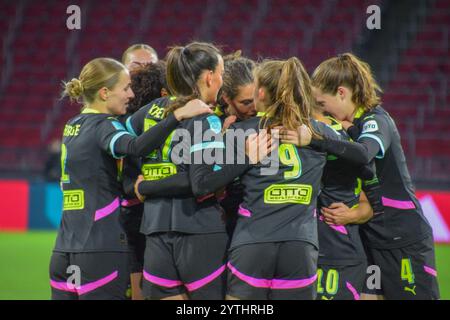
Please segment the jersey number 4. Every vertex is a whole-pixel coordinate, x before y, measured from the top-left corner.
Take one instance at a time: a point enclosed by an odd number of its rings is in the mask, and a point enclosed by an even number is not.
[[[401,261],[401,279],[408,282],[408,284],[414,284],[415,282],[415,276],[413,272],[411,261],[411,260],[407,258],[403,258]]]

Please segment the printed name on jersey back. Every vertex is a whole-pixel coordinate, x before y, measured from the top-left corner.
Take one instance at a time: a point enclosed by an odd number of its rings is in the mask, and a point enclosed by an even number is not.
[[[63,136],[67,137],[70,136],[78,136],[79,132],[80,132],[81,124],[72,125],[66,124],[64,129]]]
[[[148,112],[148,115],[154,118],[161,120],[163,119],[164,112],[165,108],[163,107],[161,107],[155,103],[155,104],[152,105]]]
[[[379,130],[378,124],[377,124],[376,120],[370,120],[365,123],[364,123],[362,132],[360,133],[364,133],[375,132]]]

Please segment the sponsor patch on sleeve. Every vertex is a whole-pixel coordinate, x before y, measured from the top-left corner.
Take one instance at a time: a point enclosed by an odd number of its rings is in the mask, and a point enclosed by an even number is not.
[[[111,121],[112,126],[113,125],[116,130],[125,131],[126,131],[125,127],[118,121],[116,120],[112,120],[114,121]]]
[[[222,126],[220,118],[215,115],[214,115],[206,117],[209,124],[210,128],[213,132],[217,134],[217,133],[221,132]]]
[[[375,132],[379,130],[377,122],[375,120],[372,120],[368,121],[363,125],[363,129],[361,133],[364,133]]]

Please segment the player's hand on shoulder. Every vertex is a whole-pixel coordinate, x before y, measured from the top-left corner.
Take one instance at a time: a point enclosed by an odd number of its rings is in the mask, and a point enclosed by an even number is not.
[[[267,130],[261,130],[259,134],[254,133],[249,136],[246,141],[246,154],[249,159],[251,164],[256,164],[260,162],[270,154],[278,145],[274,140],[273,142],[271,135],[267,133]]]
[[[235,115],[230,115],[225,119],[223,123],[222,130],[224,132],[234,123],[236,122],[237,118],[237,116]]]
[[[310,129],[306,125],[302,125],[296,130],[289,130],[284,128],[280,126],[274,128],[274,138],[278,138],[282,143],[289,144],[293,144],[299,147],[310,145],[312,137],[312,133]]]

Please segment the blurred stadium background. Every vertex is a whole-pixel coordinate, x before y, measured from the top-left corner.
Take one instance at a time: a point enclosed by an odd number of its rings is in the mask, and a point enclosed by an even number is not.
[[[450,167],[450,137],[449,46],[450,0],[170,0],[52,1],[0,0],[1,75],[0,79],[0,189],[3,199],[0,214],[0,299],[48,299],[50,295],[48,280],[48,263],[61,213],[61,196],[52,170],[59,164],[57,141],[61,135],[64,122],[79,111],[80,106],[59,100],[61,81],[77,76],[82,66],[92,58],[106,56],[119,59],[126,48],[135,43],[145,43],[154,47],[162,59],[170,45],[187,43],[192,40],[210,41],[223,46],[225,53],[241,48],[244,55],[257,59],[268,57],[284,58],[295,55],[301,59],[310,73],[322,60],[339,53],[351,51],[370,63],[385,92],[383,98],[385,107],[395,120],[400,131],[409,168],[418,190],[418,196],[433,227],[437,248],[438,275],[443,299],[450,299]],[[81,8],[81,30],[67,30],[67,7],[73,3]],[[368,5],[378,5],[381,9],[381,30],[369,30],[366,26]]]

